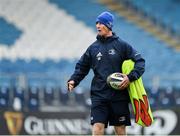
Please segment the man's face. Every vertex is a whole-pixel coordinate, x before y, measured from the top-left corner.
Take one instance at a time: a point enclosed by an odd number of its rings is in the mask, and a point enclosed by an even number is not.
[[[99,22],[96,23],[96,27],[98,34],[98,35],[103,36],[107,36],[110,30],[103,24]]]

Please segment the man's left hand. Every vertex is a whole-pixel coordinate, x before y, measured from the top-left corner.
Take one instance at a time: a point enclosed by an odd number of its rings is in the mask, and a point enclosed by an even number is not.
[[[125,90],[123,89],[127,88],[130,83],[128,76],[126,74],[122,74],[123,78],[123,80],[119,87],[120,90]]]

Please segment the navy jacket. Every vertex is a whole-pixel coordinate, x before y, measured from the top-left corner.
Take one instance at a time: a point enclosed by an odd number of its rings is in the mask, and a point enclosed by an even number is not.
[[[130,45],[123,41],[113,33],[113,36],[106,38],[106,39],[100,36],[97,36],[97,40],[91,45],[90,45],[86,51],[81,57],[79,61],[77,62],[74,73],[69,80],[74,80],[75,82],[75,86],[77,86],[80,82],[88,73],[90,69],[92,69],[94,73],[94,77],[91,84],[91,99],[94,100],[110,100],[114,101],[121,100],[129,100],[129,98],[128,91],[126,90],[117,91],[112,89],[107,85],[106,80],[109,75],[115,72],[121,72],[122,74],[121,68],[123,61],[128,59],[132,59],[135,63],[134,70],[128,75],[129,81],[133,81],[137,79],[144,73],[145,67],[145,61],[138,52],[134,49]]]

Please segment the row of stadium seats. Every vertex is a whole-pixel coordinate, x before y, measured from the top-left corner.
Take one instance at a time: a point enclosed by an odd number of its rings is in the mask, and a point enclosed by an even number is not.
[[[30,87],[23,89],[19,87],[14,87],[12,88],[0,86],[0,108],[8,109],[11,108],[22,110],[39,110],[41,107],[46,106],[58,106],[56,105],[57,103],[60,109],[62,105],[63,106],[73,106],[77,105],[86,107],[91,105],[90,99],[89,96],[89,91],[86,89],[81,87],[77,87],[74,92],[75,93],[67,93],[69,92],[65,89],[61,89],[60,87],[53,88],[55,87]],[[169,107],[180,106],[180,90],[176,88],[162,88],[154,89],[146,88],[147,93],[148,95],[149,101],[153,108],[161,108],[159,107],[165,108]]]
[[[147,1],[141,0],[129,0],[127,1],[138,9],[136,10],[141,10],[143,12],[148,16],[155,20],[155,22],[156,22],[165,26],[166,29],[167,27],[171,28],[173,32],[180,36],[180,29],[179,25],[180,23],[179,14],[178,14],[180,11],[180,2],[175,0],[157,0],[159,1],[151,0],[145,0]]]
[[[74,92],[73,94],[69,94],[67,90],[64,90],[59,87],[53,88],[55,87],[34,87],[36,86],[29,87],[24,89],[19,87],[2,87],[1,85],[0,90],[0,108],[8,109],[21,110],[40,110],[41,107],[46,106],[55,106],[55,102],[59,101],[58,102],[57,105],[67,106],[76,105],[80,105],[85,106],[89,105],[89,98],[86,90],[77,87]]]
[[[178,88],[173,88],[169,87],[168,89],[168,87],[166,88],[150,89],[148,88],[146,89],[148,93],[148,95],[149,101],[153,108],[157,108],[161,107],[163,108],[170,107],[179,106],[180,104],[180,89]]]

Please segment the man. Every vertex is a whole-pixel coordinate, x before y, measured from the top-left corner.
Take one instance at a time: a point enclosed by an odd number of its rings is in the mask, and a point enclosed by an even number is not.
[[[67,86],[68,84],[68,90],[72,91],[88,73],[91,68],[94,73],[94,77],[91,84],[91,98],[92,104],[91,109],[91,113],[92,135],[104,135],[104,128],[106,128],[108,124],[113,125],[115,129],[115,133],[118,135],[126,135],[126,126],[131,126],[129,109],[128,105],[129,101],[129,97],[127,89],[126,89],[130,82],[135,80],[139,78],[143,74],[145,65],[145,61],[137,51],[132,48],[129,44],[123,41],[112,32],[113,23],[114,17],[111,13],[107,12],[103,12],[97,17],[96,22],[97,33],[98,33],[96,41],[90,45],[86,51],[77,63],[75,69],[74,73],[68,81]],[[115,72],[119,72],[122,73],[121,67],[124,60],[128,59],[132,59],[135,63],[134,70],[128,75],[123,74],[124,78],[120,86],[118,91],[111,88],[107,85],[106,80],[109,75]]]

